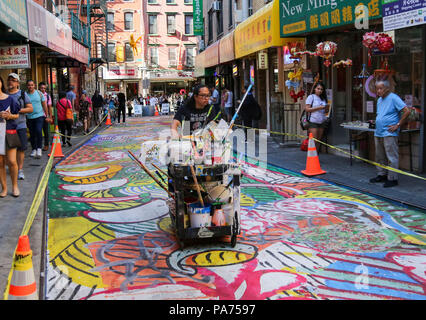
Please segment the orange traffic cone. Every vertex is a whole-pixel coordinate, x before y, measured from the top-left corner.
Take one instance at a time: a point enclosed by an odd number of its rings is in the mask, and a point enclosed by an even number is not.
[[[111,120],[110,114],[108,110],[108,112],[107,119],[105,124],[108,125],[112,125]]]
[[[322,174],[326,173],[326,171],[322,170],[320,166],[319,160],[312,133],[310,133],[309,136],[308,149],[307,153],[306,170],[301,171],[304,175],[311,176]]]
[[[38,296],[35,279],[33,266],[32,261],[32,252],[30,248],[29,239],[27,235],[19,237],[18,245],[15,254],[13,265],[13,272],[11,281],[9,289],[9,300],[38,300]]]
[[[159,112],[158,111],[157,106],[155,106],[155,111],[154,116],[159,116]]]
[[[48,154],[49,158],[52,153],[54,146],[56,140],[57,142],[57,143],[54,155],[55,159],[57,157],[64,157],[63,153],[62,152],[60,137],[58,132],[57,130],[59,129],[56,129],[56,132],[54,136],[50,153]],[[58,128],[57,126],[56,128]]]

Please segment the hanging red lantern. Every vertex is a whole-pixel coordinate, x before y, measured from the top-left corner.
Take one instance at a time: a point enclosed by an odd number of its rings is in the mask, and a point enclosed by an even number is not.
[[[371,59],[372,49],[377,47],[377,35],[376,33],[372,31],[373,32],[368,32],[363,35],[363,40],[362,42],[364,46],[368,49],[368,65],[370,68],[371,64]]]
[[[325,59],[324,64],[328,68],[331,64],[332,63],[328,60],[334,56],[337,50],[337,44],[333,42],[329,41],[325,41],[318,44],[317,45],[316,54],[321,57]]]
[[[376,39],[377,47],[382,53],[387,53],[391,51],[394,47],[394,44],[392,39],[388,34],[384,33],[381,33],[377,35],[377,41]]]

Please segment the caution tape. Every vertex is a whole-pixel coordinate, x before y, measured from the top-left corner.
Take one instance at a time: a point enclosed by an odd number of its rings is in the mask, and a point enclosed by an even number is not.
[[[105,119],[107,117],[108,113],[101,119],[101,120],[98,125],[95,126],[93,130],[92,130],[88,133],[83,133],[83,136],[86,136],[92,134],[102,123]],[[69,136],[62,134],[58,132],[57,133],[57,134],[66,138],[70,138],[68,139],[74,138],[78,138],[78,136]]]
[[[401,174],[412,177],[417,178],[422,180],[426,180],[426,178],[410,173],[394,168],[384,165],[377,163],[377,162],[354,155],[342,149],[328,144],[315,138],[312,139],[332,149],[336,150],[356,159],[360,160],[378,167]],[[279,132],[269,131],[270,134],[274,134],[287,136],[296,137],[304,139],[308,138],[308,136],[294,134]],[[254,128],[240,125],[236,125],[234,126],[249,129],[260,130],[264,130],[266,129],[262,129]]]
[[[51,153],[43,174],[36,191],[27,217],[22,230],[20,236],[28,235],[30,229],[38,211],[46,189],[49,177],[53,164],[54,156],[57,144],[59,140],[55,140]],[[12,266],[8,276],[6,288],[4,294],[4,300],[7,300],[9,295],[9,289],[14,269],[12,262]],[[14,254],[16,251],[15,247]]]

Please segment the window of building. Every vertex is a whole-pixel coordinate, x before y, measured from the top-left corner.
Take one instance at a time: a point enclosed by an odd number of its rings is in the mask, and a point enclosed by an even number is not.
[[[228,26],[231,27],[233,26],[233,1],[229,0],[228,3],[229,4],[228,11],[229,11]]]
[[[189,35],[193,34],[193,16],[188,14],[186,14],[185,17],[185,34]]]
[[[156,47],[151,47],[149,48],[150,58],[150,63],[151,67],[157,67],[159,63],[158,52],[158,48]]]
[[[149,17],[149,34],[157,34],[157,15],[155,14],[150,14]]]
[[[114,13],[112,12],[108,12],[107,15],[107,30],[109,31],[113,31],[114,29]]]
[[[124,15],[124,29],[127,30],[133,30],[133,13],[131,12],[125,12]]]
[[[250,17],[253,13],[253,0],[248,0],[248,14]]]
[[[209,43],[213,41],[213,12],[211,9],[208,13],[208,41]]]
[[[167,33],[170,34],[175,34],[176,32],[176,15],[174,14],[167,14]]]
[[[116,48],[115,43],[108,43],[107,49],[108,53],[108,61],[111,62],[116,62]]]
[[[184,4],[193,4],[193,0],[184,0]]]
[[[195,46],[187,46],[186,49],[186,59],[185,63],[187,67],[192,67],[194,66],[195,58]]]
[[[158,3],[157,0],[148,0],[148,4],[157,4]]]
[[[176,0],[166,0],[166,4],[176,4]]]
[[[134,58],[133,51],[129,43],[125,43],[125,61],[127,62],[134,61]]]
[[[168,66],[171,67],[176,67],[177,65],[177,47],[171,46],[169,47],[168,48]]]
[[[216,14],[217,24],[217,35],[221,35],[223,32],[223,18],[222,1],[217,1],[219,5],[219,9]]]

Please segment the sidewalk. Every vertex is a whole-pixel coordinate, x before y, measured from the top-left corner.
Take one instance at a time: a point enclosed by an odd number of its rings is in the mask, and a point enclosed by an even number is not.
[[[360,160],[354,159],[351,167],[349,157],[336,155],[331,154],[319,153],[320,167],[328,173],[320,175],[313,178],[322,179],[335,184],[355,189],[372,195],[389,199],[402,204],[413,206],[426,210],[426,181],[423,180],[399,174],[399,185],[391,188],[383,188],[383,183],[370,183],[369,180],[377,175],[376,171],[376,167]],[[306,162],[307,152],[302,152],[298,146],[290,147],[282,147],[270,137],[268,137],[268,149],[267,162],[298,173],[306,168]],[[426,178],[426,174],[421,174],[415,173],[415,174]]]
[[[43,151],[43,155],[41,159],[34,159],[29,156],[31,149],[30,144],[26,151],[26,155],[24,163],[24,168],[25,180],[18,180],[18,184],[21,194],[19,198],[15,198],[10,195],[4,198],[0,199],[0,259],[0,299],[2,301],[13,259],[14,251],[31,206],[36,191],[48,160],[48,156],[51,146],[48,151]],[[33,252],[33,265],[37,287],[40,288],[39,282],[41,266],[44,262],[42,257],[43,247],[45,243],[44,221],[45,203],[46,199],[43,199],[41,203],[29,233],[30,244]],[[105,125],[102,126],[89,136],[84,136],[80,133],[71,139],[72,147],[66,147],[62,146],[62,151],[65,157],[70,154],[76,149],[100,131],[104,129]],[[9,192],[11,191],[11,186],[10,177],[8,176],[7,181]],[[59,160],[55,160],[54,164]],[[8,168],[7,175],[9,175]]]

